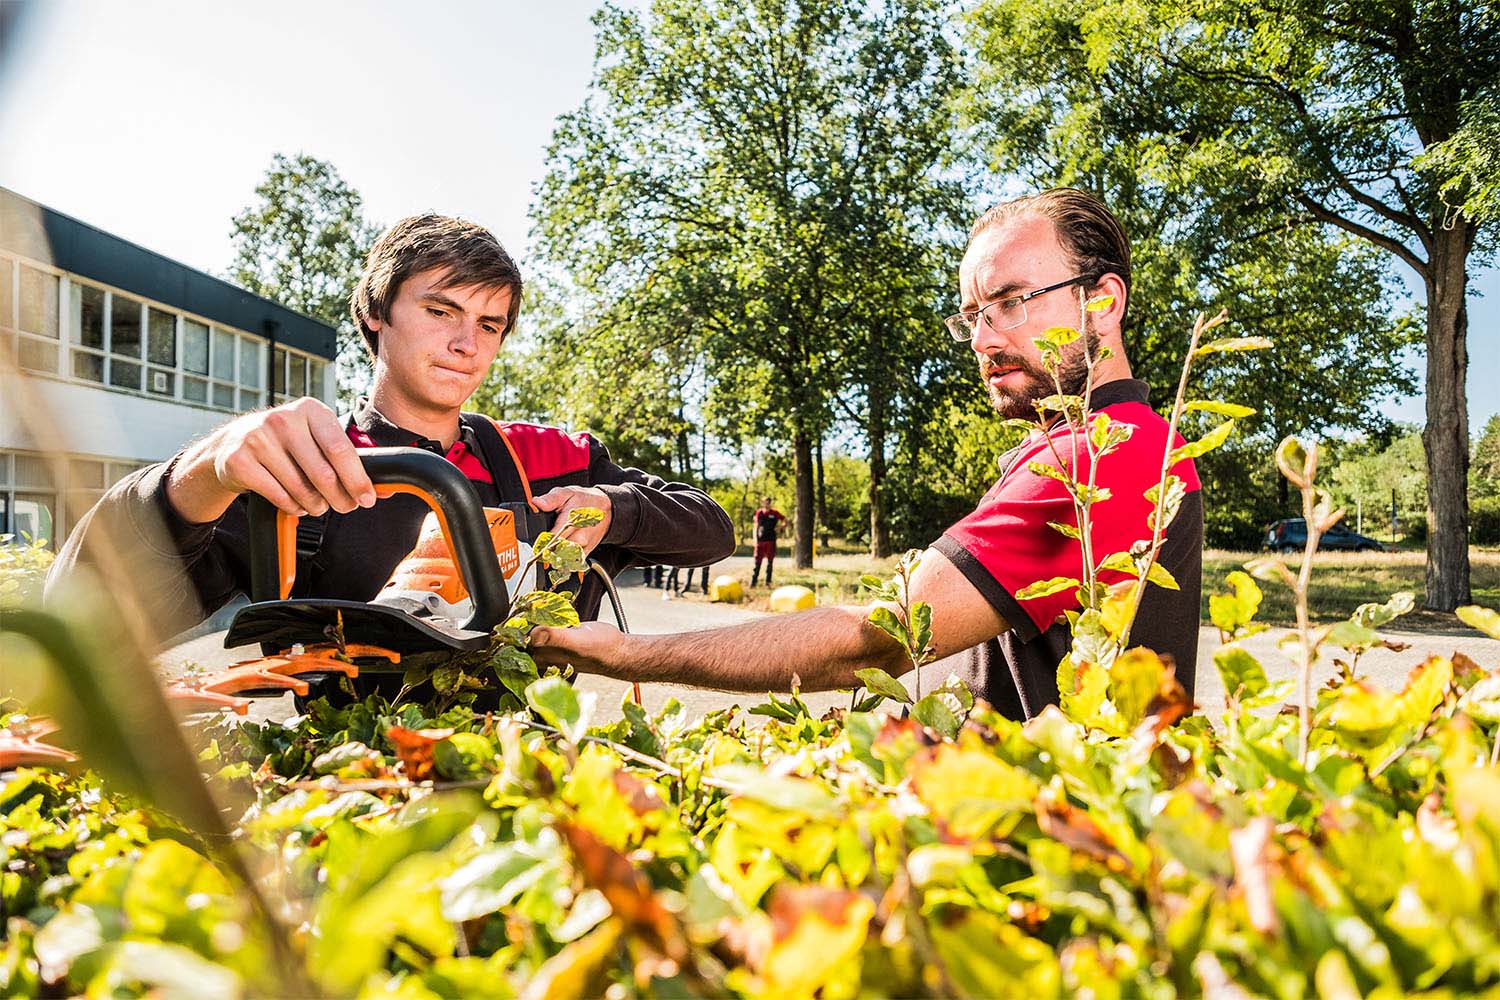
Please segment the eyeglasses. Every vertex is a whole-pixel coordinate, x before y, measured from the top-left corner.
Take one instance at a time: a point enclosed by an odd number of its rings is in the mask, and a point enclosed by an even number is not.
[[[982,316],[989,310],[995,310],[987,319],[994,329],[1003,331],[1017,327],[1026,322],[1027,316],[1025,305],[1027,301],[1051,291],[1077,284],[1098,281],[1098,275],[1079,275],[1063,281],[1016,296],[1006,297],[987,304],[977,310],[957,313],[945,318],[944,324],[951,336],[957,341],[966,342],[971,341],[979,327]]]

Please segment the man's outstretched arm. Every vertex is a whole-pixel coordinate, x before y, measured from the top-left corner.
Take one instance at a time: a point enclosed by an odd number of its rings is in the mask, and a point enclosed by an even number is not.
[[[905,652],[893,639],[867,621],[868,607],[839,607],[813,610],[786,617],[771,617],[727,628],[662,635],[627,635],[608,625],[592,623],[568,629],[536,629],[531,636],[531,653],[541,664],[571,664],[580,671],[643,683],[666,683],[743,692],[788,691],[796,677],[803,691],[827,690],[857,686],[854,670],[874,666],[898,676],[911,668]],[[929,548],[911,581],[912,600],[928,602],[933,608],[933,642],[939,658],[969,647],[1005,631],[1005,620],[942,554]]]

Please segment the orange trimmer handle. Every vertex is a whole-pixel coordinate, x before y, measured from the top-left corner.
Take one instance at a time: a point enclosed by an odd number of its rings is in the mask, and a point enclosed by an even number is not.
[[[459,469],[440,455],[418,448],[377,448],[359,450],[362,463],[381,499],[400,492],[420,497],[436,514],[474,608],[474,613],[464,629],[489,632],[502,621],[509,608],[507,588],[490,537],[481,500],[470,482]],[[248,495],[251,600],[257,602],[289,599],[296,576],[296,517],[282,512],[258,494]]]

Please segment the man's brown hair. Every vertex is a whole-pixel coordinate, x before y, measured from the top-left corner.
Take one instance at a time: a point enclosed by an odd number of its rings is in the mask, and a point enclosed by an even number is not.
[[[1128,293],[1131,285],[1131,257],[1129,239],[1119,221],[1101,201],[1086,192],[1069,188],[1055,188],[996,205],[982,214],[971,229],[970,241],[989,229],[1018,218],[1036,216],[1052,220],[1060,243],[1077,273],[1095,280],[1106,273],[1118,274]]]
[[[377,352],[377,334],[368,326],[371,319],[386,324],[402,283],[412,275],[436,268],[446,268],[448,273],[439,288],[469,287],[495,288],[510,287],[511,295],[504,334],[508,336],[514,326],[520,307],[523,286],[520,271],[511,257],[489,230],[464,220],[431,213],[402,219],[384,232],[377,240],[366,258],[364,270],[351,299],[351,313],[372,356]]]

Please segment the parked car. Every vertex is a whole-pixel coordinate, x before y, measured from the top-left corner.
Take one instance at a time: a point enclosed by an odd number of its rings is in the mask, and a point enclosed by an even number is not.
[[[1290,518],[1276,521],[1269,526],[1263,541],[1263,549],[1285,552],[1303,551],[1308,537],[1304,518]],[[1386,546],[1374,538],[1354,532],[1341,524],[1337,524],[1319,538],[1319,550],[1345,550],[1361,552],[1385,551]]]

